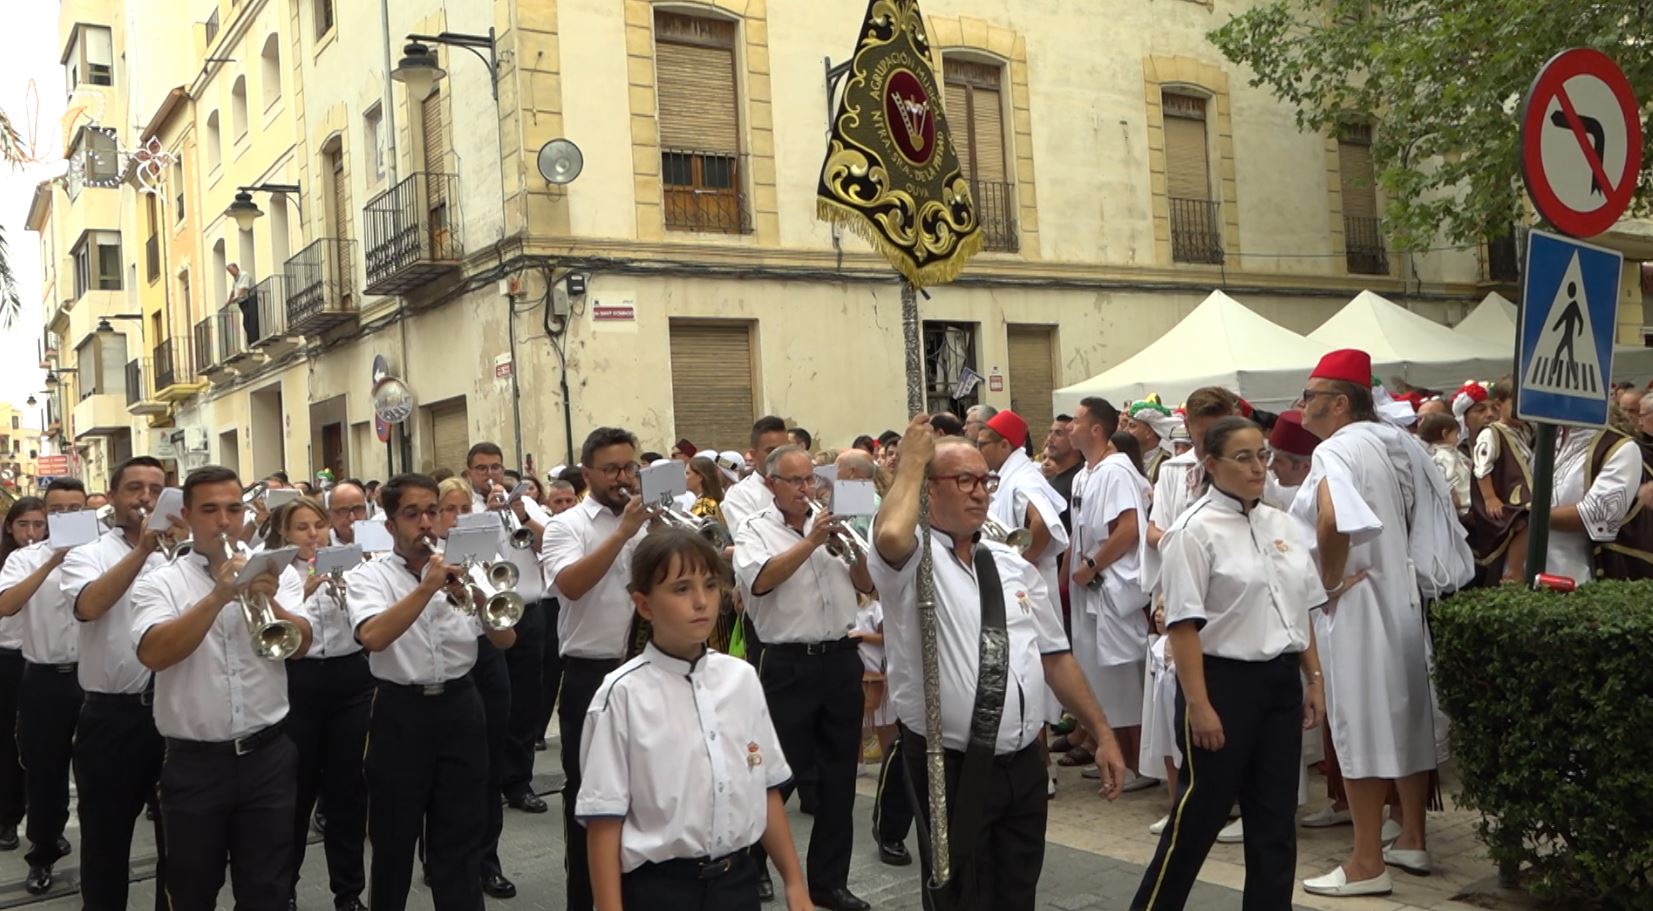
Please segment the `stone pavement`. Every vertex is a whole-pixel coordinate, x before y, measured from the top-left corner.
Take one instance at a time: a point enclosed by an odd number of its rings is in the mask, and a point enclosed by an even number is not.
[[[1163,789],[1140,791],[1109,805],[1094,796],[1076,770],[1064,770],[1052,812],[1039,907],[1059,911],[1125,911],[1157,842],[1145,827],[1164,813],[1169,801]],[[1424,879],[1396,872],[1394,895],[1377,899],[1326,900],[1298,892],[1295,908],[1346,911],[1447,911],[1475,908],[1525,908],[1520,896],[1501,895],[1495,887],[1495,871],[1473,837],[1474,814],[1454,809],[1431,817],[1431,844],[1439,871]],[[500,851],[505,871],[520,887],[516,900],[487,902],[496,911],[563,911],[562,836],[556,796],[551,796],[552,813],[535,816],[507,809],[505,834]],[[873,777],[869,769],[860,780],[856,849],[850,887],[881,911],[919,911],[918,867],[892,868],[879,863],[869,835]],[[1241,847],[1217,845],[1187,906],[1192,911],[1238,909],[1243,876]],[[59,863],[60,887],[45,899],[33,899],[21,890],[26,868],[19,852],[0,854],[0,909],[29,905],[66,911],[80,907],[73,890],[77,854]],[[1348,828],[1300,831],[1299,872],[1303,878],[1325,872],[1340,859],[1348,844]],[[314,845],[308,850],[300,891],[300,908],[322,911],[332,908],[321,849]],[[140,822],[134,875],[147,878],[152,870],[152,841]],[[147,908],[153,905],[153,881],[145,878],[134,884],[129,907]],[[791,817],[800,852],[807,840],[810,818],[793,811]],[[408,906],[414,910],[432,908],[429,892],[416,884]],[[559,767],[554,742],[552,751],[538,754],[538,768],[546,773]],[[1310,781],[1311,808],[1322,804],[1324,781],[1317,776]],[[72,818],[68,838],[78,846],[78,833]],[[231,907],[230,891],[226,885],[221,907]],[[546,788],[556,784],[549,775],[536,781]]]

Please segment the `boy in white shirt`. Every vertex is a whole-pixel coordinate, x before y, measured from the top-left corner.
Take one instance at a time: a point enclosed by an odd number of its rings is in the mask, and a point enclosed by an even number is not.
[[[788,911],[812,908],[778,790],[792,779],[754,669],[747,662],[709,650],[705,644],[717,618],[724,572],[720,555],[705,539],[685,530],[669,529],[650,534],[639,543],[631,559],[630,590],[636,610],[652,624],[652,639],[641,654],[607,675],[590,704],[581,740],[583,777],[575,815],[586,826],[591,879],[597,911],[757,911],[759,870],[747,849],[760,839],[783,879]]]

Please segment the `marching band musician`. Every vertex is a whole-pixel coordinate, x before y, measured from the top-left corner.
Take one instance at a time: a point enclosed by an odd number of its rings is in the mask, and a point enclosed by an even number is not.
[[[329,536],[331,545],[346,545],[354,543],[354,522],[368,518],[368,503],[365,490],[356,480],[346,479],[335,484],[326,494],[326,506],[331,527]]]
[[[810,454],[799,446],[788,444],[771,450],[761,472],[773,503],[747,519],[735,536],[735,569],[745,607],[765,648],[758,672],[788,765],[818,770],[817,797],[806,866],[810,898],[818,906],[836,911],[864,911],[871,906],[848,890],[848,878],[853,842],[854,785],[863,706],[858,640],[847,635],[857,619],[857,591],[868,595],[874,590],[864,553],[850,553],[842,520],[814,508],[811,497],[816,481]],[[766,901],[774,896],[761,844],[754,851],[760,861],[759,894]],[[836,537],[843,560],[824,547]],[[781,787],[782,803],[791,795],[791,782]]]
[[[727,489],[721,506],[728,529],[732,536],[738,536],[741,525],[758,512],[771,505],[774,496],[765,482],[768,456],[775,448],[788,444],[788,433],[784,420],[773,415],[760,418],[753,424],[750,439],[751,451],[747,454],[746,462],[754,467],[754,471]]]
[[[14,723],[9,725],[0,724],[0,850],[13,851],[19,847],[18,826],[24,821],[26,801],[24,770],[18,757]],[[48,530],[45,501],[37,496],[25,496],[13,502],[6,512],[0,530],[0,567],[4,564],[12,552],[44,539]],[[15,719],[24,661],[21,651],[22,639],[22,618],[0,618],[0,719]]]
[[[25,663],[19,690],[16,722],[19,757],[26,772],[28,862],[27,893],[43,895],[52,885],[52,866],[68,851],[63,836],[69,813],[69,780],[75,728],[82,704],[82,692],[77,678],[78,626],[63,597],[60,569],[69,549],[55,545],[48,539],[11,553],[0,573],[0,616],[22,616],[22,653]],[[51,481],[44,495],[47,515],[83,510],[86,499],[84,484],[69,477]]]
[[[587,711],[605,676],[621,664],[633,610],[628,588],[631,554],[644,534],[649,513],[640,496],[637,437],[623,428],[603,427],[592,431],[583,443],[580,464],[589,495],[577,505],[555,516],[546,528],[540,557],[545,576],[559,594],[558,638],[563,670],[558,716],[562,764],[566,780],[563,792],[567,908],[585,910],[594,903],[585,835],[575,818],[581,778],[580,762],[582,729]]]
[[[937,443],[927,415],[917,416],[901,441],[896,478],[875,521],[871,575],[883,602],[891,694],[901,726],[902,752],[922,818],[932,823],[926,781],[920,606],[919,504],[921,484],[927,487],[931,520],[929,536],[937,631],[940,699],[953,876],[947,889],[926,893],[931,911],[980,908],[995,911],[1031,911],[1043,859],[1048,808],[1043,753],[1036,740],[1044,720],[1024,703],[1047,685],[1100,740],[1095,752],[1101,769],[1101,795],[1117,798],[1126,770],[1108,721],[1075,662],[1039,573],[1007,546],[976,542],[988,508],[990,477],[981,454],[964,440]],[[924,879],[931,878],[927,826],[920,828]],[[1002,666],[982,666],[982,654],[1004,656]],[[982,649],[995,641],[1008,647]],[[992,729],[991,738],[973,735]]]
[[[369,835],[374,847],[370,876],[373,908],[399,911],[406,906],[417,838],[425,833],[429,879],[435,907],[444,911],[475,911],[482,903],[480,864],[488,770],[485,711],[468,672],[476,660],[477,640],[484,632],[476,617],[449,604],[448,595],[464,599],[469,593],[451,577],[456,573],[431,546],[438,521],[439,486],[427,475],[402,474],[383,485],[379,494],[395,549],[347,573],[349,614],[377,685],[365,763],[369,802]],[[515,639],[512,630],[485,633],[495,645],[507,649]]]
[[[350,617],[343,604],[344,582],[315,571],[316,553],[331,533],[330,518],[319,502],[305,496],[278,510],[278,546],[289,545],[299,548],[293,563],[281,575],[280,603],[297,605],[309,622],[314,636],[309,651],[287,663],[289,703],[287,733],[297,749],[298,781],[296,811],[291,822],[294,841],[291,884],[295,894],[303,862],[311,813],[320,797],[327,808],[327,824],[323,832],[329,882],[336,911],[362,911],[361,895],[366,885],[363,859],[367,820],[367,795],[362,765],[374,690],[367,659],[353,633]]]
[[[154,795],[160,777],[164,746],[153,715],[153,674],[138,659],[132,632],[132,592],[137,579],[167,565],[157,543],[163,530],[146,522],[167,481],[162,464],[150,456],[137,456],[118,465],[111,474],[112,527],[92,543],[69,551],[61,570],[62,592],[79,623],[79,681],[85,695],[74,737],[73,767],[78,797],[77,810],[81,832],[81,900],[87,911],[122,911],[127,904],[131,842],[137,818]],[[166,908],[166,852],[159,817],[154,824],[158,854],[155,911]],[[188,536],[188,528],[175,518],[169,532],[179,541]]]
[[[278,574],[267,571],[238,585],[237,577],[247,558],[228,550],[245,517],[241,483],[234,471],[216,465],[193,470],[183,485],[183,517],[199,547],[139,580],[133,595],[133,633],[139,660],[156,674],[155,718],[167,746],[160,784],[170,907],[179,911],[209,911],[215,907],[228,864],[237,908],[282,909],[291,887],[292,826],[297,786],[296,749],[285,734],[288,699],[284,662],[265,659],[254,651],[243,601],[268,598],[275,620],[291,623],[299,635],[295,655],[302,655],[312,639],[308,620],[285,609],[278,599]]]

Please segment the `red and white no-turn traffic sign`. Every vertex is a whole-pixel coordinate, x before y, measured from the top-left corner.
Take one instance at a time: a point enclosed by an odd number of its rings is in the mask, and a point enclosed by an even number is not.
[[[1595,49],[1575,48],[1557,54],[1541,69],[1523,104],[1520,133],[1523,179],[1538,212],[1558,230],[1574,237],[1590,237],[1608,230],[1626,210],[1635,194],[1642,157],[1641,125],[1634,92],[1621,69],[1608,57]]]

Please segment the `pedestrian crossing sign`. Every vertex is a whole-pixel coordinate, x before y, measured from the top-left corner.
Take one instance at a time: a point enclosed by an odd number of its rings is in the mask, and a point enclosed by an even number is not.
[[[1622,255],[1618,252],[1536,230],[1530,232],[1517,338],[1517,416],[1523,419],[1556,423],[1601,426],[1607,421]]]

